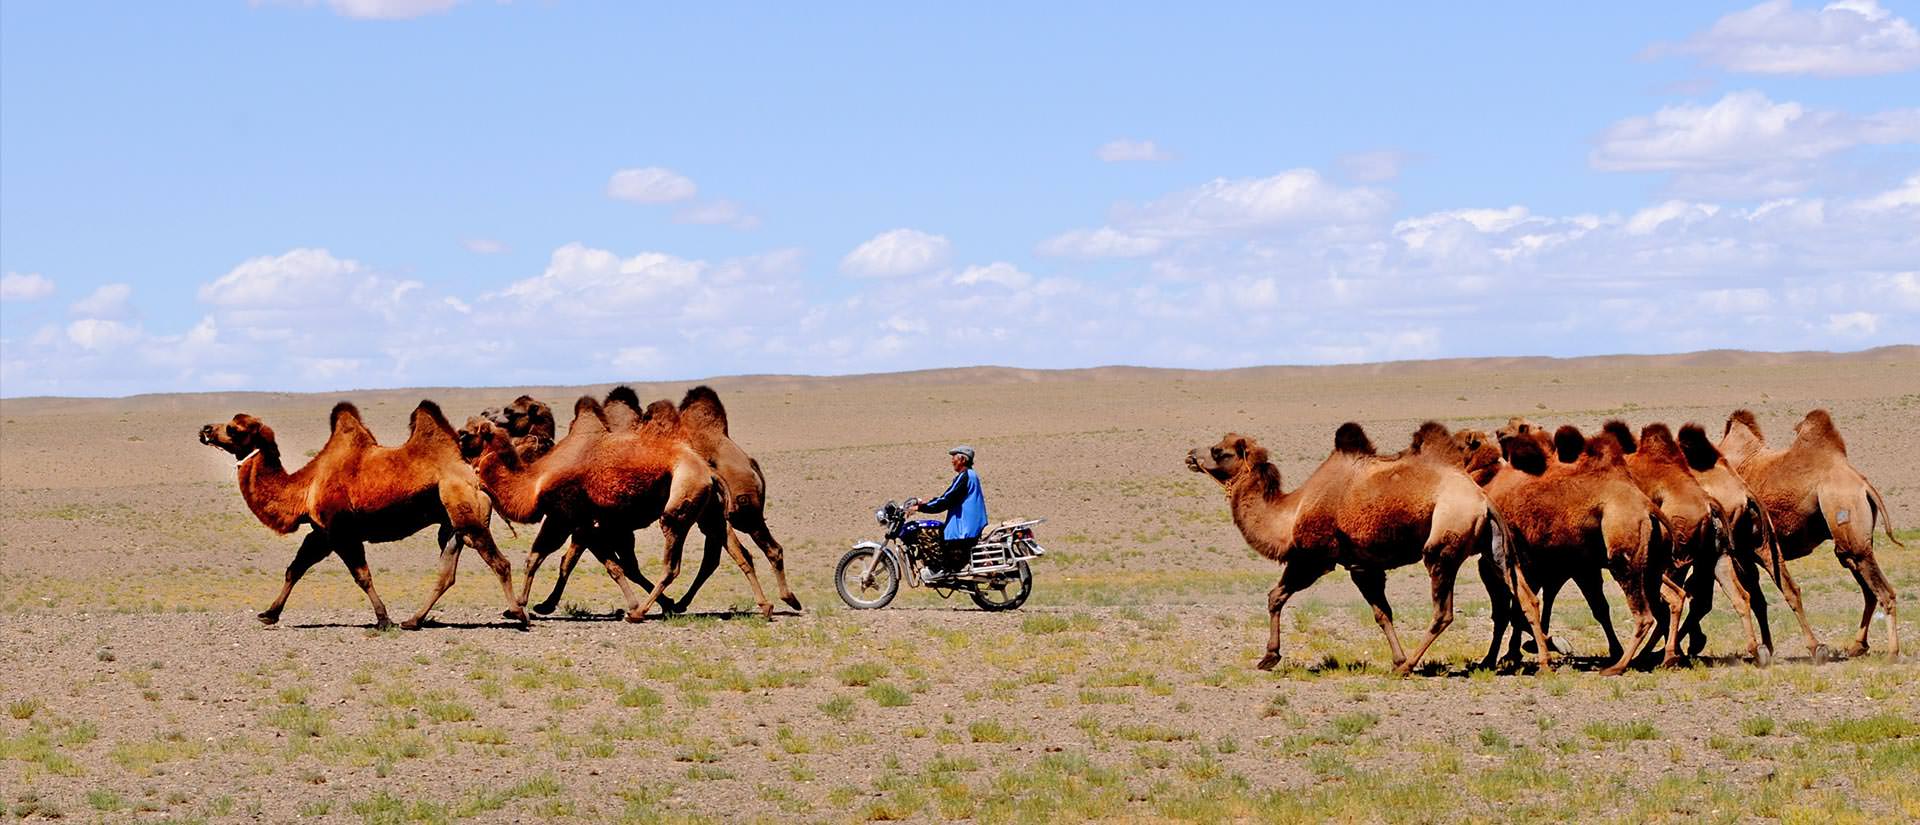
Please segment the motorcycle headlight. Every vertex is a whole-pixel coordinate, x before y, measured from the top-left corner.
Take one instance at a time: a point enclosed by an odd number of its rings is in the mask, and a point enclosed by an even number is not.
[[[887,525],[888,523],[887,513],[885,508],[880,509],[875,511],[875,518],[877,523],[883,526]]]

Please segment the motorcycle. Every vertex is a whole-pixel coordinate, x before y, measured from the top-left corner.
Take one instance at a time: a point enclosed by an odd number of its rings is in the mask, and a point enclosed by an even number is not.
[[[843,601],[853,609],[878,609],[886,606],[896,597],[903,579],[912,587],[927,586],[946,598],[963,589],[977,606],[986,611],[1012,610],[1024,604],[1033,589],[1029,560],[1046,554],[1034,538],[1033,527],[1044,522],[1045,518],[999,524],[980,537],[965,562],[950,572],[936,572],[932,565],[944,563],[943,523],[936,520],[907,520],[908,511],[919,503],[918,499],[909,499],[903,504],[889,501],[875,512],[876,521],[887,530],[882,542],[859,541],[839,561],[835,570],[836,588]]]

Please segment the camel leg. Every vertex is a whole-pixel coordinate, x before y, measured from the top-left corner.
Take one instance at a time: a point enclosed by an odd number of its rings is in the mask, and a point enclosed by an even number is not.
[[[1749,590],[1735,573],[1736,564],[1733,553],[1722,557],[1715,566],[1715,578],[1735,611],[1740,616],[1749,638],[1747,656],[1763,667],[1770,662],[1772,652],[1770,641],[1763,654],[1755,614],[1754,598],[1758,590]],[[1690,622],[1698,623],[1698,618],[1689,618]]]
[[[1553,576],[1544,579],[1542,588],[1539,592],[1539,610],[1541,618],[1540,626],[1535,632],[1544,634],[1550,632],[1551,613],[1558,593],[1564,585],[1566,576]],[[1510,657],[1518,662],[1525,647],[1518,627],[1516,627],[1509,653]],[[1551,636],[1541,635],[1534,638],[1534,650],[1536,654],[1548,650],[1551,643]]]
[[[365,555],[364,543],[358,541],[344,542],[336,543],[334,551],[346,566],[355,582],[363,591],[371,603],[375,613],[375,628],[384,629],[392,625],[385,605],[377,594]]]
[[[530,622],[523,603],[516,597],[512,583],[511,563],[494,542],[490,532],[484,523],[477,526],[468,525],[461,530],[465,543],[472,546],[496,576],[501,586],[504,599],[509,606],[503,617],[519,622],[525,628]]]
[[[333,552],[326,535],[316,529],[308,533],[286,570],[282,589],[270,606],[256,616],[265,625],[272,625],[277,623],[294,586],[312,566]]]
[[[676,613],[683,612],[691,603],[694,597],[717,568],[725,548],[725,541],[717,541],[719,531],[725,529],[724,520],[718,528],[713,528],[704,516],[700,525],[704,538],[702,559],[688,587],[678,599],[677,609],[666,607],[663,596],[663,612]]]
[[[1461,555],[1444,554],[1427,563],[1432,592],[1433,614],[1427,634],[1409,659],[1395,668],[1401,676],[1411,673],[1437,638],[1454,621],[1454,587],[1459,567],[1465,561]]]
[[[1510,623],[1514,626],[1515,634],[1519,632],[1518,622],[1511,618],[1517,607],[1517,597],[1507,585],[1506,581],[1490,554],[1482,553],[1477,563],[1480,576],[1489,598],[1494,628],[1489,647],[1479,666],[1484,669],[1493,669],[1497,664],[1502,639]]]
[[[646,613],[661,597],[665,587],[679,574],[684,543],[691,526],[686,522],[662,518],[661,528],[665,538],[665,547],[663,551],[663,569],[661,577],[638,608],[629,610],[625,621],[636,623],[642,621]]]
[[[1790,569],[1783,561],[1778,568],[1779,589],[1784,599],[1795,616],[1806,638],[1810,654],[1817,663],[1828,658],[1829,649],[1820,641],[1811,624],[1803,605],[1802,594],[1791,574]],[[1772,561],[1766,553],[1758,555],[1758,565],[1770,575],[1774,573]],[[1763,634],[1770,637],[1770,628],[1763,613],[1759,620]],[[1764,597],[1753,599],[1757,610],[1763,609]],[[1752,588],[1755,593],[1759,593],[1757,578]]]
[[[1537,638],[1549,641],[1540,643],[1538,653],[1538,673],[1542,674],[1551,672],[1551,664],[1549,658],[1550,637],[1547,630],[1545,609],[1528,582],[1522,569],[1515,568],[1515,590],[1519,607],[1522,614],[1529,622]],[[1517,627],[1515,637],[1519,636]]]
[[[1606,598],[1602,578],[1602,572],[1597,569],[1587,569],[1575,576],[1576,585],[1581,592],[1589,608],[1590,613],[1600,628],[1608,644],[1607,659],[1621,659],[1624,649],[1617,635],[1612,622],[1611,607]]]
[[[1270,619],[1270,630],[1266,653],[1256,666],[1260,670],[1271,670],[1282,659],[1279,651],[1282,634],[1281,614],[1285,604],[1293,595],[1302,591],[1333,569],[1331,560],[1312,558],[1303,558],[1285,562],[1280,580],[1269,593],[1268,608]]]
[[[1866,584],[1876,596],[1887,616],[1887,627],[1889,647],[1888,654],[1890,661],[1898,661],[1900,657],[1900,649],[1897,612],[1897,596],[1874,557],[1868,555],[1862,558],[1859,565]]]
[[[747,534],[765,557],[774,573],[780,599],[795,610],[803,609],[800,601],[790,589],[784,567],[784,548],[772,535],[765,522],[763,513],[756,508],[748,509],[736,510],[731,520],[736,529]]]
[[[1610,554],[1609,567],[1617,584],[1622,587],[1628,608],[1635,621],[1635,632],[1632,643],[1623,649],[1615,663],[1602,670],[1602,675],[1618,675],[1627,669],[1631,661],[1650,641],[1657,621],[1650,603],[1653,590],[1648,579],[1652,573],[1645,558],[1636,558],[1630,553]]]
[[[574,533],[575,527],[569,520],[549,515],[543,521],[532,543],[527,557],[522,586],[513,602],[516,609],[523,611],[530,598],[531,587],[537,570],[546,557],[554,552]]]
[[[634,587],[622,564],[623,559],[632,564],[634,544],[634,535],[632,531],[620,529],[598,529],[592,532],[590,542],[586,547],[601,563],[622,593],[626,611],[631,612],[639,607],[639,599]],[[651,589],[651,584],[641,578],[642,588]],[[576,546],[581,536],[576,535]]]
[[[570,576],[580,557],[583,547],[581,538],[577,533],[561,557],[555,583],[545,600],[531,608],[536,614],[549,615],[557,608]]]
[[[1393,621],[1392,610],[1385,593],[1385,574],[1383,570],[1359,568],[1351,568],[1348,573],[1365,600],[1372,608],[1376,622],[1385,635],[1391,651],[1393,666],[1397,668],[1406,662],[1406,657],[1396,633]]]
[[[402,629],[415,630],[419,628],[432,608],[455,581],[458,561],[461,549],[461,539],[460,534],[444,526],[439,533],[439,541],[441,548],[439,573],[434,589],[416,614],[401,623]]]
[[[706,556],[711,558],[721,547],[728,553],[747,579],[755,596],[758,609],[765,620],[772,621],[772,604],[767,598],[759,581],[752,560],[745,552],[735,533],[730,527],[725,517],[716,507],[709,510],[714,514],[706,518],[707,523],[702,525],[702,530],[706,537]]]

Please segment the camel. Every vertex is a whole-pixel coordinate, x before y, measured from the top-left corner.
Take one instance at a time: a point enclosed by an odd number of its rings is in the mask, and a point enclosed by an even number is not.
[[[1702,488],[1719,503],[1729,522],[1731,543],[1725,550],[1728,563],[1715,570],[1746,625],[1749,641],[1746,655],[1763,665],[1771,660],[1774,648],[1767,613],[1767,603],[1760,591],[1760,570],[1766,571],[1793,611],[1806,638],[1810,655],[1817,663],[1829,659],[1832,652],[1818,640],[1804,609],[1800,591],[1784,564],[1770,517],[1743,479],[1733,469],[1700,424],[1689,422],[1681,427],[1677,441]],[[1694,646],[1692,653],[1696,655],[1702,638],[1697,626],[1704,609],[1689,610],[1688,625],[1682,628]]]
[[[1611,439],[1586,440],[1576,428],[1563,425],[1552,437],[1556,455],[1550,459],[1533,432],[1512,432],[1499,444],[1507,462],[1488,465],[1483,435],[1476,434],[1483,447],[1463,457],[1513,530],[1519,570],[1540,589],[1539,621],[1535,622],[1535,640],[1551,640],[1543,631],[1550,621],[1553,594],[1569,579],[1580,588],[1607,639],[1612,663],[1601,671],[1607,675],[1621,674],[1654,632],[1656,621],[1650,604],[1661,597],[1659,583],[1669,531],[1664,515],[1633,481],[1626,469],[1618,443]],[[1609,572],[1622,590],[1636,625],[1632,645],[1623,646],[1615,634],[1600,582],[1602,571]],[[1495,599],[1494,634],[1486,657],[1493,660],[1509,623],[1517,624],[1510,602]],[[1509,644],[1508,658],[1520,656],[1518,627]],[[1551,643],[1539,644],[1539,655],[1544,658]]]
[[[726,491],[705,460],[684,441],[650,429],[610,431],[601,405],[589,396],[576,402],[574,421],[566,438],[532,464],[522,464],[507,432],[483,417],[470,422],[462,440],[471,444],[472,464],[503,517],[519,523],[543,522],[528,556],[526,577],[515,604],[524,609],[539,564],[569,536],[579,537],[605,561],[616,582],[625,582],[612,559],[631,552],[632,532],[659,521],[665,540],[662,577],[639,602],[625,584],[628,622],[640,622],[678,574],[686,532],[698,522],[707,538],[707,552],[716,554],[722,545],[741,567],[753,589],[762,615],[771,620],[771,607],[714,497]]]
[[[730,493],[726,503],[727,521],[733,529],[750,537],[773,569],[781,600],[798,610],[802,605],[790,589],[784,569],[784,549],[771,533],[765,519],[765,477],[758,463],[730,438],[726,411],[716,392],[704,385],[689,389],[678,406],[661,399],[641,408],[637,394],[628,386],[617,387],[609,393],[604,404],[610,429],[655,427],[663,431],[676,428],[711,465]],[[580,552],[577,543],[562,557],[556,583],[546,600],[532,608],[543,615],[556,608]],[[719,564],[717,556],[707,555],[678,604],[685,607]]]
[[[555,419],[549,405],[523,394],[503,408],[484,410],[481,415],[507,430],[513,446],[523,463],[531,462],[552,449],[556,441]]]
[[[256,518],[279,534],[292,534],[303,524],[312,527],[285,572],[283,587],[271,605],[257,616],[263,624],[277,624],[293,587],[312,566],[330,554],[338,555],[371,603],[378,628],[391,626],[384,603],[376,593],[363,545],[396,541],[436,524],[442,561],[434,593],[402,627],[416,630],[453,581],[462,543],[474,547],[500,580],[512,617],[525,626],[526,612],[513,609],[510,563],[497,548],[488,529],[491,507],[474,471],[461,460],[452,428],[437,405],[424,399],[412,414],[408,439],[399,447],[381,447],[352,403],[339,402],[330,413],[330,436],[320,451],[298,471],[286,473],[273,429],[254,416],[242,412],[224,424],[207,424],[199,432],[199,441],[237,456],[238,489]]]
[[[1663,589],[1670,610],[1657,616],[1656,638],[1664,631],[1666,643],[1661,667],[1672,667],[1680,662],[1679,635],[1683,626],[1691,626],[1690,640],[1696,656],[1705,643],[1699,628],[1700,619],[1711,606],[1715,575],[1725,548],[1731,544],[1729,520],[1721,504],[1704,490],[1670,428],[1661,422],[1645,425],[1637,439],[1623,420],[1613,419],[1603,423],[1602,433],[1619,444],[1629,474],[1666,517],[1672,531]],[[1725,581],[1737,612],[1751,622],[1748,594],[1728,577]],[[1691,604],[1692,612],[1684,621],[1682,613]]]
[[[1858,632],[1847,656],[1863,656],[1869,649],[1869,629],[1876,607],[1886,610],[1889,657],[1900,656],[1896,595],[1876,561],[1872,547],[1872,532],[1877,521],[1895,545],[1905,547],[1896,537],[1880,493],[1848,459],[1845,445],[1828,411],[1816,408],[1795,426],[1795,441],[1784,450],[1770,449],[1753,412],[1742,409],[1729,416],[1718,448],[1736,472],[1743,478],[1772,521],[1781,558],[1789,561],[1806,556],[1831,537],[1837,559],[1854,577],[1863,594],[1864,606]]]
[[[1392,652],[1395,672],[1409,674],[1453,619],[1454,582],[1460,565],[1469,557],[1480,553],[1482,575],[1492,594],[1510,586],[1539,633],[1539,611],[1531,591],[1512,563],[1508,528],[1488,497],[1459,470],[1460,459],[1444,427],[1430,421],[1422,427],[1409,450],[1391,457],[1379,456],[1359,424],[1348,422],[1336,431],[1334,450],[1296,490],[1284,491],[1279,470],[1255,439],[1230,432],[1214,446],[1192,450],[1185,459],[1190,470],[1211,476],[1224,490],[1233,519],[1252,550],[1282,565],[1281,577],[1268,596],[1270,630],[1265,654],[1255,667],[1271,670],[1281,659],[1281,613],[1287,601],[1338,566],[1344,567],[1371,607]],[[1429,572],[1434,611],[1426,637],[1410,656],[1403,653],[1385,594],[1385,571],[1417,561],[1423,562]]]

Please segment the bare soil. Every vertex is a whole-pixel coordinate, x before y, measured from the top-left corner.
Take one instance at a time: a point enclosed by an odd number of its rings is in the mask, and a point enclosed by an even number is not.
[[[743,577],[723,563],[687,617],[629,625],[604,618],[618,594],[598,569],[581,566],[560,613],[520,632],[501,622],[498,588],[471,555],[429,630],[374,632],[366,601],[337,562],[320,565],[296,589],[280,627],[256,623],[300,538],[271,536],[239,501],[228,456],[195,443],[197,427],[246,410],[274,426],[290,464],[321,444],[332,401],[354,399],[383,440],[399,441],[414,402],[430,396],[457,418],[529,391],[563,409],[586,388],[435,389],[314,395],[223,394],[0,400],[0,818],[86,821],[512,821],[1221,820],[1399,822],[1517,820],[1896,821],[1920,819],[1920,667],[1883,656],[1814,665],[1784,604],[1768,590],[1782,660],[1764,670],[1737,659],[1745,641],[1724,605],[1709,618],[1709,658],[1690,668],[1606,678],[1589,671],[1605,644],[1577,598],[1562,600],[1554,625],[1578,655],[1552,675],[1472,671],[1491,630],[1483,591],[1469,570],[1459,587],[1460,616],[1414,678],[1386,676],[1384,643],[1351,583],[1332,575],[1289,606],[1288,664],[1273,674],[1251,670],[1264,640],[1264,598],[1278,571],[1244,547],[1213,484],[1182,467],[1183,452],[1231,429],[1260,436],[1292,485],[1327,454],[1335,426],[1352,419],[1393,450],[1423,419],[1487,428],[1514,414],[1593,429],[1604,420],[1700,422],[1716,433],[1730,410],[1749,406],[1778,441],[1808,409],[1828,407],[1901,528],[1920,528],[1920,347],[1841,355],[1723,353],[1565,360],[1513,359],[1200,372],[1123,369],[1041,372],[988,368],[832,379],[756,377],[717,379],[737,439],[765,465],[772,520],[805,610],[757,621]],[[975,445],[993,518],[1046,516],[1034,597],[1022,611],[993,615],[916,590],[881,612],[850,612],[832,595],[831,567],[851,541],[873,537],[872,509],[885,500],[940,491],[948,445]],[[1860,591],[1825,548],[1794,564],[1822,638],[1843,647],[1860,620]],[[370,549],[378,585],[395,615],[405,615],[430,585],[435,551],[427,535]],[[1424,571],[1406,567],[1389,579],[1403,635],[1418,635],[1430,614]],[[1876,545],[1896,590],[1920,595],[1920,534],[1907,529],[1908,549]],[[533,530],[494,531],[518,565]],[[641,397],[678,397],[689,383],[640,385]],[[638,549],[657,571],[658,538],[643,533]],[[1920,623],[1903,620],[1911,654],[1920,653]]]

